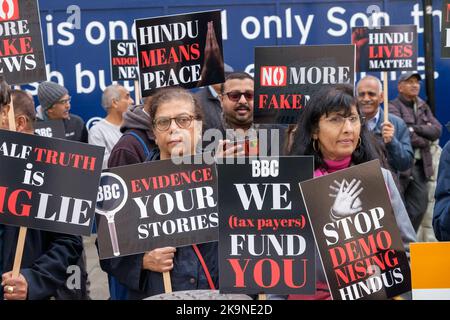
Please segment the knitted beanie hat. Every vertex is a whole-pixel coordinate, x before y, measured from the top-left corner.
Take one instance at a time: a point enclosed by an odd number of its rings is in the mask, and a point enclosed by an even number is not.
[[[68,94],[68,90],[64,87],[54,82],[49,81],[45,81],[40,84],[38,88],[38,98],[41,105],[44,111],[46,111],[50,108],[65,95]]]

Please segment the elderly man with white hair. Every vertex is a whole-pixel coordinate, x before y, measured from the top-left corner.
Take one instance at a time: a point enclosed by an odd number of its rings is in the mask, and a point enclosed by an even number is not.
[[[119,131],[123,121],[123,115],[134,102],[128,90],[122,86],[117,84],[114,84],[107,87],[104,91],[102,97],[102,105],[107,113],[106,117],[95,124],[89,131],[89,143],[94,145],[105,146],[105,155],[103,161],[103,169],[107,168],[107,165],[110,153],[114,146],[123,134]]]

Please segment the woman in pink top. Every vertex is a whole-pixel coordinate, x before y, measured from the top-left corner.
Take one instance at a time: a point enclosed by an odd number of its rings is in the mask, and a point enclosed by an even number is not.
[[[314,176],[317,177],[343,169],[353,165],[360,164],[377,158],[377,152],[372,148],[370,133],[365,126],[353,93],[353,87],[349,85],[333,85],[322,89],[313,96],[301,116],[298,123],[292,146],[291,154],[300,155],[313,155],[315,166]],[[407,254],[409,254],[409,243],[415,241],[415,234],[400,196],[390,172],[383,169],[383,174],[389,193],[397,222]],[[311,296],[301,295],[290,295],[289,299],[331,299],[323,270],[319,259],[317,257],[316,286],[316,294]]]

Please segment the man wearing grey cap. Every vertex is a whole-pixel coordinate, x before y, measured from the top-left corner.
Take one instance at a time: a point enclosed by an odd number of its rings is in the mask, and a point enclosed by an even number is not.
[[[62,120],[65,128],[65,137],[69,140],[83,142],[88,142],[88,133],[83,120],[79,116],[69,113],[71,105],[70,104],[71,97],[70,97],[66,88],[54,82],[46,81],[40,84],[38,88],[38,98],[41,106],[37,108],[37,118],[42,121],[47,120]]]
[[[442,126],[434,116],[426,102],[419,97],[421,76],[417,73],[409,72],[401,75],[398,82],[398,90],[399,94],[397,98],[389,102],[389,112],[402,118],[405,122],[410,133],[411,143],[414,150],[414,165],[411,169],[401,173],[400,177],[400,181],[404,194],[405,205],[414,228],[417,232],[427,208],[428,202],[428,193],[427,182],[433,175],[434,171],[432,157],[430,150],[430,146],[431,142],[439,138],[442,131]]]

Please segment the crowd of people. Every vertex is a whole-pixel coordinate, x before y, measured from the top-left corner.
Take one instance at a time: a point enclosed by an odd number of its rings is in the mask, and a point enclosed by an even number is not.
[[[201,133],[207,130],[220,131],[213,143],[216,157],[247,155],[244,145],[235,142],[256,137],[261,129],[277,130],[276,138],[267,143],[267,153],[274,155],[310,155],[314,157],[314,176],[318,177],[375,159],[379,160],[405,250],[409,254],[409,244],[416,241],[416,234],[424,216],[428,202],[428,181],[434,173],[430,144],[441,136],[442,126],[432,113],[429,106],[419,96],[421,76],[417,73],[409,72],[402,74],[398,82],[398,96],[389,103],[386,122],[382,105],[384,92],[380,80],[373,76],[365,76],[354,86],[342,84],[328,86],[315,93],[301,114],[296,125],[276,125],[264,126],[253,123],[254,80],[248,73],[226,70],[225,83],[202,88],[195,94],[180,88],[158,89],[155,94],[135,103],[127,89],[120,85],[110,85],[104,90],[101,103],[108,115],[87,131],[82,118],[71,113],[70,96],[67,89],[57,83],[48,81],[41,83],[38,88],[39,107],[36,112],[32,96],[21,90],[11,90],[3,79],[0,83],[0,123],[2,129],[9,129],[8,115],[11,99],[13,100],[16,131],[32,134],[34,121],[51,120],[63,120],[66,138],[105,147],[103,169],[196,154],[203,151],[206,145]],[[22,266],[19,277],[13,277],[11,270],[18,228],[0,225],[0,271],[2,275],[1,292],[5,299],[88,299],[88,290],[68,289],[66,285],[67,267],[78,264],[86,274],[81,237],[34,230],[28,232]],[[170,270],[173,290],[219,289],[218,243],[213,242],[179,248],[166,247],[130,256],[100,260],[101,267],[108,274],[111,299],[140,299],[164,292],[162,273]],[[440,240],[450,240],[450,144],[443,149],[436,192],[436,206],[433,220],[436,236]],[[331,299],[322,267],[318,261],[316,275],[316,295],[289,295],[289,299]]]

